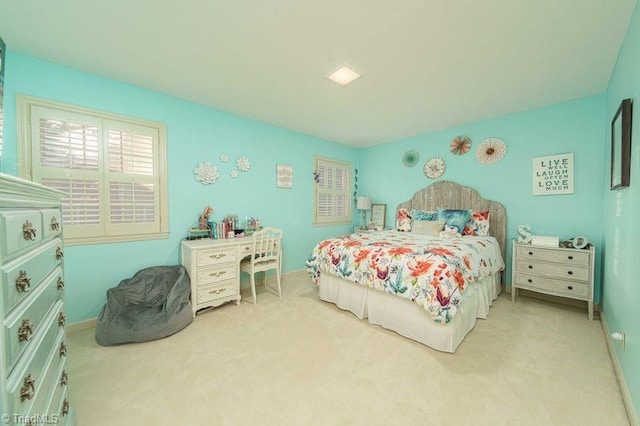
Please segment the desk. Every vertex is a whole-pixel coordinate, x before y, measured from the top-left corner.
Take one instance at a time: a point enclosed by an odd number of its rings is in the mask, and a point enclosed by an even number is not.
[[[216,240],[206,239],[186,241],[181,242],[181,252],[182,264],[186,269],[190,277],[191,285],[191,296],[193,315],[195,317],[197,310],[207,307],[215,307],[227,302],[234,301],[239,304],[241,299],[240,290],[240,271],[239,266],[242,259],[251,253],[253,241],[250,237],[223,239]]]

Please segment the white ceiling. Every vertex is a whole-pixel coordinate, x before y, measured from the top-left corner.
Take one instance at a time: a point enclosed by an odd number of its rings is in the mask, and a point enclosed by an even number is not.
[[[0,33],[10,50],[183,98],[303,133],[354,146],[369,146],[594,94],[605,91],[636,0],[194,0],[107,0],[25,0],[0,2]],[[365,76],[348,87],[340,87],[323,77],[345,62]]]

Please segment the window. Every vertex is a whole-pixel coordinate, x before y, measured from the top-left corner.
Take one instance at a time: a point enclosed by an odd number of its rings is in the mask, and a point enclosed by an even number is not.
[[[351,191],[351,167],[350,163],[341,161],[317,157],[315,160],[316,183],[315,188],[315,208],[314,223],[318,225],[329,224],[343,224],[352,222],[350,197]]]
[[[18,96],[19,162],[20,176],[69,194],[63,200],[62,213],[65,230],[65,245],[166,238],[168,234],[166,165],[166,130],[164,125],[27,97]]]

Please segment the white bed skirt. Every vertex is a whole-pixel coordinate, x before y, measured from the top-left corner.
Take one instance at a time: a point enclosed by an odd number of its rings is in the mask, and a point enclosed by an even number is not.
[[[365,287],[331,275],[320,273],[319,294],[321,300],[334,303],[340,308],[351,312],[361,319],[368,318],[370,323],[378,325],[441,351],[453,353],[469,331],[475,326],[476,318],[486,318],[489,312],[489,308],[501,291],[500,275],[496,274],[485,278],[479,282],[468,285],[456,315],[447,325],[434,322],[425,310],[412,301]]]

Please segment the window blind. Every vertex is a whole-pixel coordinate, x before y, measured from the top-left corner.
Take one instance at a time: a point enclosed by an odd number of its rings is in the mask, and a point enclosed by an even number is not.
[[[347,223],[351,221],[351,205],[349,201],[350,187],[350,164],[345,162],[334,160],[320,158],[316,158],[316,171],[318,178],[315,190],[315,223],[320,224],[328,224]]]

